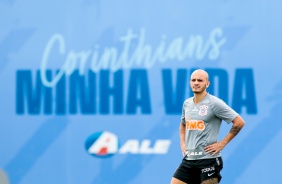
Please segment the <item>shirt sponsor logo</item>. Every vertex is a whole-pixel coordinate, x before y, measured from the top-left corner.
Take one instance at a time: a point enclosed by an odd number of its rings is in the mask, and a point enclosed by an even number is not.
[[[209,106],[204,105],[200,106],[200,108],[199,115],[202,116],[203,116],[207,115],[207,111],[208,107]]]
[[[193,156],[198,156],[203,155],[203,152],[196,152],[190,151],[186,151],[186,156],[190,157]]]
[[[186,129],[191,130],[201,130],[201,131],[205,129],[205,126],[204,121],[200,120],[187,120],[186,123]]]

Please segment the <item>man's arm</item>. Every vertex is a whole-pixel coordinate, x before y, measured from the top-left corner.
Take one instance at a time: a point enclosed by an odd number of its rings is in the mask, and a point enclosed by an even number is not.
[[[232,127],[226,137],[221,141],[214,144],[210,145],[206,147],[205,148],[205,152],[208,153],[212,153],[212,157],[213,156],[217,153],[221,151],[234,137],[238,134],[245,124],[245,123],[241,116],[237,116],[232,122],[233,123]]]
[[[182,155],[184,156],[186,151],[185,140],[185,126],[186,128],[185,123],[184,125],[181,121],[179,128],[180,136],[180,148],[181,146]]]

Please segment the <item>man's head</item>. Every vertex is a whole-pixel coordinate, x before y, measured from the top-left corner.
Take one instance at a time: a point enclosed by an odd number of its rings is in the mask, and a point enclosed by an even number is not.
[[[197,93],[201,93],[206,91],[206,89],[209,85],[210,83],[208,77],[209,79],[208,73],[205,71],[201,69],[199,69],[195,70],[191,75],[190,80],[190,86],[193,92],[197,94]]]

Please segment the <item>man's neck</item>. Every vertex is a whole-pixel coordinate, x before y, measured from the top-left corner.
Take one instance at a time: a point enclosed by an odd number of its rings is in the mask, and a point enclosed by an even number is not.
[[[194,99],[193,99],[195,104],[197,104],[201,102],[207,94],[207,92],[205,91],[201,93],[194,93]]]

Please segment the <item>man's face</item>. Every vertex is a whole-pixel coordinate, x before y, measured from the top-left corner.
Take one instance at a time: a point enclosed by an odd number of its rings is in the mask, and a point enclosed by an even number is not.
[[[209,84],[209,82],[206,75],[202,72],[200,71],[196,71],[198,72],[193,73],[190,80],[190,86],[193,92],[196,93],[201,93],[205,91]]]

